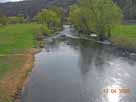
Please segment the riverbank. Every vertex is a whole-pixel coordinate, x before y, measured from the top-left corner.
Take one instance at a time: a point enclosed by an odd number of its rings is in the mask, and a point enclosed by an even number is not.
[[[29,49],[31,50],[24,52],[26,53],[20,54],[13,54],[5,56],[1,56],[1,58],[6,59],[4,60],[9,61],[14,60],[11,62],[7,64],[9,64],[13,67],[15,67],[10,70],[10,71],[6,73],[2,79],[0,81],[0,102],[18,102],[18,101],[20,94],[20,89],[21,91],[25,81],[29,75],[29,72],[31,72],[33,66],[34,60],[34,54],[39,50],[35,49]]]
[[[112,35],[111,40],[113,44],[113,45],[123,48],[127,50],[134,51],[136,52],[136,25],[132,24],[127,24],[125,25],[120,25],[116,26],[113,30],[112,28]]]
[[[39,26],[39,24],[13,24],[15,25],[11,25],[1,26],[0,29],[0,102],[14,102],[15,99],[18,99],[20,91],[20,89],[22,89],[23,84],[31,71],[34,61],[34,55],[37,51],[38,50],[33,47],[35,47],[35,43],[34,36],[36,30]]]
[[[41,49],[37,46],[38,42],[36,38],[35,39],[37,31],[41,26],[40,24],[34,23],[28,23],[26,24],[14,24],[2,26],[0,28],[0,102],[17,102],[19,101],[21,92],[24,85],[24,84],[28,78],[30,72],[31,72],[34,62],[34,57],[35,53],[39,52],[40,50]]]

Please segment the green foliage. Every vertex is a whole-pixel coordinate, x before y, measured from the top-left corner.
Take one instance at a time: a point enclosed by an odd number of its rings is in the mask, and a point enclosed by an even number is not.
[[[13,17],[8,17],[8,23],[11,24],[24,23],[25,21],[24,17],[22,16],[11,16]]]
[[[89,33],[90,30],[91,32],[91,28],[89,26],[90,24],[89,23],[90,21],[88,15],[89,17],[89,13],[87,12],[83,12],[82,8],[77,5],[75,5],[71,7],[70,11],[70,15],[69,19],[72,24],[74,24],[75,28],[80,32],[85,33]]]
[[[0,25],[6,25],[8,22],[8,18],[6,16],[0,15]]]
[[[44,47],[44,40],[45,36],[51,36],[51,35],[56,33],[57,31],[61,30],[62,26],[63,12],[64,11],[60,8],[53,6],[55,7],[47,8],[49,9],[44,9],[40,12],[38,14],[36,17],[37,21],[41,24],[42,24],[38,30],[37,34],[36,35],[36,39],[38,43],[39,48],[40,47]]]
[[[52,32],[48,27],[44,25],[45,26],[41,26],[39,29],[39,33],[43,34],[45,36],[49,36]]]
[[[62,16],[60,12],[62,11],[58,11],[60,10],[56,8],[55,10],[53,9],[44,9],[40,12],[38,13],[37,18],[38,22],[42,24],[47,25],[48,28],[52,30],[58,30],[56,29],[61,28],[62,24]]]
[[[61,7],[53,6],[49,8],[51,10],[57,13],[58,16],[60,16],[60,18],[63,18],[63,9]]]
[[[50,36],[55,33],[49,29],[46,25],[40,25],[38,29],[37,28],[37,32],[35,36],[36,42],[37,40],[36,47],[42,47],[40,48],[44,47],[45,41],[44,42],[45,37]]]
[[[119,7],[111,0],[81,0],[79,4],[75,6],[72,7],[70,11],[70,20],[76,27],[77,28],[82,31],[87,33],[88,35],[90,32],[94,32],[98,34],[101,39],[104,39],[105,37],[109,37],[111,32],[112,26],[113,28],[115,24],[120,23],[121,20],[123,16],[122,17],[122,13]]]
[[[47,28],[49,27],[41,25],[38,29],[36,33],[35,39],[37,40],[35,41],[43,41],[45,38],[45,36],[48,36],[52,33],[50,29]]]

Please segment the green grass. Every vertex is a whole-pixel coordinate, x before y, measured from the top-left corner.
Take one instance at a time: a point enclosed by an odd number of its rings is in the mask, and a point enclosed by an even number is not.
[[[0,81],[3,77],[4,78],[5,75],[9,73],[7,72],[9,72],[16,69],[21,67],[21,65],[22,67],[26,59],[25,58],[21,56],[21,59],[20,56],[1,56],[0,59]]]
[[[36,24],[32,23],[34,24],[18,24],[12,25],[0,26],[0,81],[4,80],[6,76],[7,77],[10,77],[10,74],[14,73],[14,70],[16,74],[16,70],[21,70],[22,67],[26,61],[26,57],[21,56],[17,55],[13,55],[16,54],[22,54],[22,53],[26,54],[25,51],[30,49],[34,47],[35,47],[35,43],[36,41],[34,39],[35,34],[40,25],[35,23]],[[10,94],[10,91],[6,88],[4,84],[0,84],[0,102],[12,102],[12,98],[13,99],[9,94]]]
[[[0,79],[4,77],[5,74],[15,69],[16,68],[20,68],[20,67],[24,62],[22,60],[22,58],[18,59],[20,58],[16,56],[14,57],[16,58],[12,58],[15,56],[11,56],[9,58],[9,55],[22,53],[27,50],[33,48],[35,45],[34,36],[36,32],[36,31],[40,25],[38,24],[14,24],[16,25],[12,25],[0,26],[0,55],[4,55],[5,56],[0,56]]]
[[[135,48],[136,48],[136,25],[120,25],[116,26],[113,30],[112,28],[112,39],[114,43],[119,45],[124,46],[130,48],[128,47]]]
[[[4,55],[4,57],[0,56],[0,79],[8,72],[14,69],[15,68],[19,67],[19,69],[22,61],[22,59],[21,58],[17,60],[16,61],[16,56],[15,58],[7,56],[9,54],[15,54],[22,53],[26,50],[34,47],[35,45],[34,36],[38,27],[39,27],[39,24],[14,24],[16,25],[12,25],[0,26],[0,55]]]
[[[40,26],[37,24],[17,24],[15,25],[11,25],[1,26],[0,29],[0,54],[10,54],[23,52],[25,50],[29,48],[33,48],[35,46],[34,41],[34,35],[36,31],[36,29]]]

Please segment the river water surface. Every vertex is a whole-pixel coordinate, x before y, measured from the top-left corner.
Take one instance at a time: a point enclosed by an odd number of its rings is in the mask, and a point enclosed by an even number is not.
[[[111,47],[106,46],[95,43],[87,40],[67,38],[68,39],[55,38],[57,39],[47,41],[45,47],[41,52],[36,55],[35,65],[31,75],[29,81],[24,90],[22,95],[21,102],[136,102],[136,61],[122,54],[123,52]],[[69,27],[65,27],[65,30],[61,32],[61,34],[65,33],[72,34]]]

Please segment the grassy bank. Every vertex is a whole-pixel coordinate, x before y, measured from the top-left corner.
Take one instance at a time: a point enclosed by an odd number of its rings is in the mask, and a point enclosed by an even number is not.
[[[1,71],[0,75],[1,73],[0,86],[0,102],[15,102],[15,99],[20,99],[18,98],[20,94],[19,93],[19,92],[22,88],[27,77],[29,73],[30,72],[33,65],[34,59],[33,55],[31,52],[30,54],[26,53],[27,54],[17,55],[11,55],[0,57],[1,61],[0,59],[0,66],[1,70],[0,71]],[[8,64],[7,64],[3,62],[7,62],[8,60]]]
[[[120,25],[116,26],[113,30],[112,28],[112,40],[114,44],[119,45],[123,47],[132,48],[136,48],[136,25]]]
[[[36,30],[39,26],[38,24],[15,24],[17,25],[12,25],[0,26],[0,102],[12,102],[16,95],[18,90],[22,88],[23,83],[27,76],[29,71],[30,71],[33,64],[33,56],[35,51],[36,50],[32,48],[35,47],[35,42],[34,37]]]
[[[40,26],[37,24],[17,24],[15,25],[9,25],[0,27],[0,54],[8,54],[21,53],[30,48],[33,48],[34,46],[34,38],[35,30]]]

